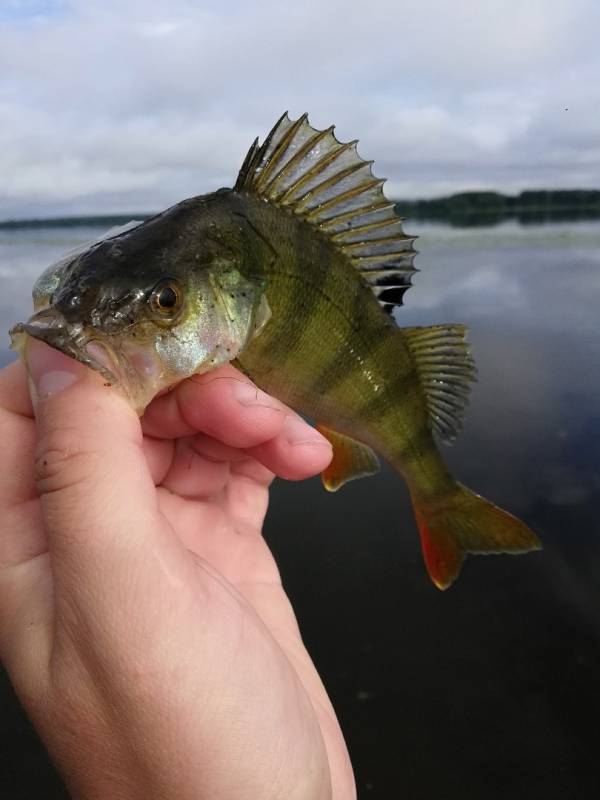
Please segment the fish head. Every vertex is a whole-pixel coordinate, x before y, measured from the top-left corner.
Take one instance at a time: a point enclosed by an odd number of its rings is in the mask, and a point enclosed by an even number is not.
[[[33,294],[35,314],[26,322],[16,325],[11,331],[13,347],[25,357],[30,337],[40,340],[100,372],[107,382],[121,390],[140,414],[155,395],[191,375],[208,371],[235,358],[249,340],[261,330],[270,314],[261,282],[245,276],[233,251],[194,225],[193,237],[167,219],[145,230],[146,223],[122,235],[98,242],[83,252],[62,260],[45,271],[35,284]]]

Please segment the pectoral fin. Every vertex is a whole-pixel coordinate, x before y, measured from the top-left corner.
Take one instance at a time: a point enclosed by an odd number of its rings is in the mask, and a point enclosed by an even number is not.
[[[346,436],[321,425],[316,425],[317,429],[333,446],[333,459],[321,476],[324,487],[329,491],[336,491],[348,481],[376,474],[380,468],[378,457],[371,448]]]

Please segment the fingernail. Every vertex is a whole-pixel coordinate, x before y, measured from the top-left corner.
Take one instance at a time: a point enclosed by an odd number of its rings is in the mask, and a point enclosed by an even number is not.
[[[85,368],[75,360],[52,348],[34,339],[27,349],[26,358],[29,375],[35,391],[34,400],[56,395],[76,382],[82,375]]]
[[[263,406],[275,409],[281,410],[281,406],[279,402],[266,393],[246,381],[242,381],[236,380],[233,387],[233,393],[236,400],[243,406]]]
[[[330,443],[316,430],[302,420],[303,419],[291,415],[287,417],[283,427],[283,432],[289,444],[294,445],[317,445],[331,447]]]

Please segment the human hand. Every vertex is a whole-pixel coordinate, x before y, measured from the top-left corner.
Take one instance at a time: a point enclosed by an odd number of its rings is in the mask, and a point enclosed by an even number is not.
[[[255,388],[230,366],[193,378],[153,402],[141,422],[122,397],[89,369],[37,342],[31,347],[30,370],[38,387],[35,420],[21,363],[0,371],[0,431],[6,468],[0,480],[0,654],[22,703],[75,796],[86,799],[179,798],[342,800],[356,796],[345,743],[327,695],[301,640],[296,621],[261,529],[273,475],[299,480],[322,470],[331,458],[330,445],[294,413]]]

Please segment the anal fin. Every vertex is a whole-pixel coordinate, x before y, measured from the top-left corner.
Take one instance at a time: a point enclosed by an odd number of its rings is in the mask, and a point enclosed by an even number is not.
[[[324,487],[329,491],[336,491],[348,481],[376,474],[380,468],[378,457],[371,448],[347,436],[332,430],[318,423],[317,429],[333,446],[333,457],[331,462],[321,475]]]

